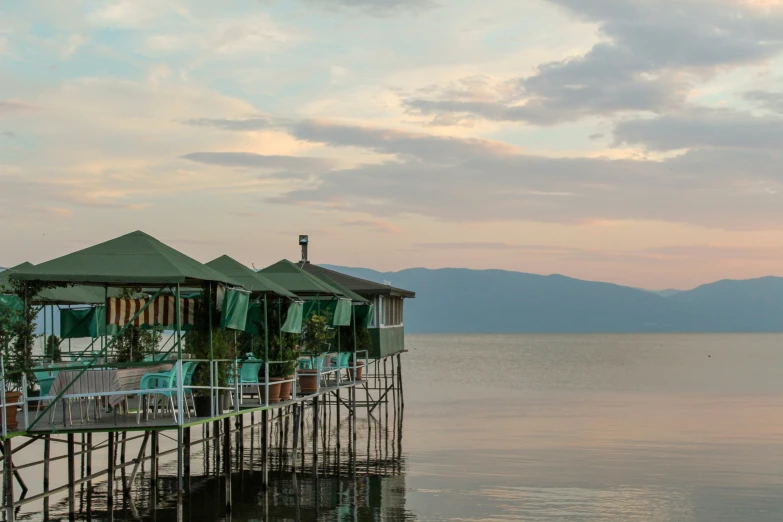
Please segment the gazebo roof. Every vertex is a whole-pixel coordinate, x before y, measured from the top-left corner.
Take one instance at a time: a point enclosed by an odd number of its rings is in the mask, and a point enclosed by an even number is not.
[[[136,231],[82,250],[12,273],[10,278],[28,281],[37,281],[91,285],[125,286],[182,284],[187,285],[197,285],[209,281],[224,283],[235,286],[242,286],[239,282],[207,266],[168,246],[144,232]]]
[[[272,293],[293,299],[298,299],[297,295],[276,283],[264,275],[251,269],[227,255],[224,255],[207,263],[207,266],[237,281],[243,285],[245,289],[253,293]]]
[[[327,282],[305,271],[292,262],[284,259],[261,270],[260,273],[279,285],[300,296],[328,296],[342,298],[350,298],[341,291]]]

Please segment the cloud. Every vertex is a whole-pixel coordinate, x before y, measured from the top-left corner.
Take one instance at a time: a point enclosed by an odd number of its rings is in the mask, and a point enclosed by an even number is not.
[[[730,109],[691,108],[692,109],[648,119],[639,119],[620,122],[615,127],[614,132],[616,144],[637,145],[651,150],[664,151],[692,148],[712,148],[779,149],[783,139],[783,118],[775,117],[760,117]]]
[[[356,9],[372,15],[381,16],[389,16],[405,12],[416,12],[432,8],[437,7],[438,3],[433,0],[303,0],[306,4],[327,8],[333,8],[338,7]]]
[[[13,114],[22,112],[38,110],[40,108],[30,103],[7,100],[0,100],[0,116]]]
[[[597,24],[603,39],[583,55],[543,64],[530,76],[510,79],[515,85],[513,90],[503,89],[493,97],[465,96],[465,89],[456,93],[442,89],[430,96],[413,93],[404,97],[403,104],[410,112],[424,116],[441,117],[477,118],[498,121],[517,121],[543,125],[550,125],[594,115],[608,116],[626,112],[650,111],[659,113],[676,109],[684,104],[694,83],[715,75],[718,71],[776,57],[783,51],[783,12],[767,12],[722,0],[717,3],[700,0],[634,0],[549,0],[582,20]]]
[[[275,126],[271,118],[264,116],[242,119],[227,119],[209,118],[191,119],[183,120],[182,123],[192,126],[201,127],[213,127],[226,130],[239,131],[252,131],[265,130]]]
[[[350,220],[345,220],[341,222],[341,226],[359,227],[386,233],[397,233],[402,232],[402,228],[399,227],[390,222],[376,219],[354,219]]]
[[[303,171],[315,169],[327,169],[335,163],[330,160],[319,158],[302,157],[271,155],[265,155],[243,152],[194,152],[180,157],[182,158],[205,164],[232,167],[253,168],[270,170]]]
[[[782,92],[748,91],[744,96],[746,100],[753,102],[770,111],[783,114],[783,94]]]

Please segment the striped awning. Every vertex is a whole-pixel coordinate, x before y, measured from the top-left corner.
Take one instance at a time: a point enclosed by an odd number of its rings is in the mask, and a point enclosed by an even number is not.
[[[133,322],[134,327],[143,325],[152,326],[157,325],[171,327],[176,326],[176,317],[175,296],[158,296]],[[129,322],[133,316],[150,300],[142,299],[109,298],[108,305],[107,324],[114,324],[123,326]],[[180,326],[193,326],[195,318],[195,308],[196,300],[180,298]]]

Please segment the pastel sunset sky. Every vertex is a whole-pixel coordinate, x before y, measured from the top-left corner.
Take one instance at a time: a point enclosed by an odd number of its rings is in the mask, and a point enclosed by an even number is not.
[[[0,8],[0,266],[43,261],[140,228],[203,262],[225,253],[257,267],[298,255],[297,234],[310,234],[312,261],[389,270],[420,266],[494,268],[570,276],[650,288],[688,288],[718,279],[783,274],[783,0],[158,0],[107,1],[53,0],[6,2]]]

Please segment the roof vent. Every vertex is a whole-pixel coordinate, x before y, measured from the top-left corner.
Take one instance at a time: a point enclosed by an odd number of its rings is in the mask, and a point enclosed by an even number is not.
[[[308,243],[309,239],[308,235],[299,235],[299,243],[301,247],[301,262],[304,263],[308,261]]]

